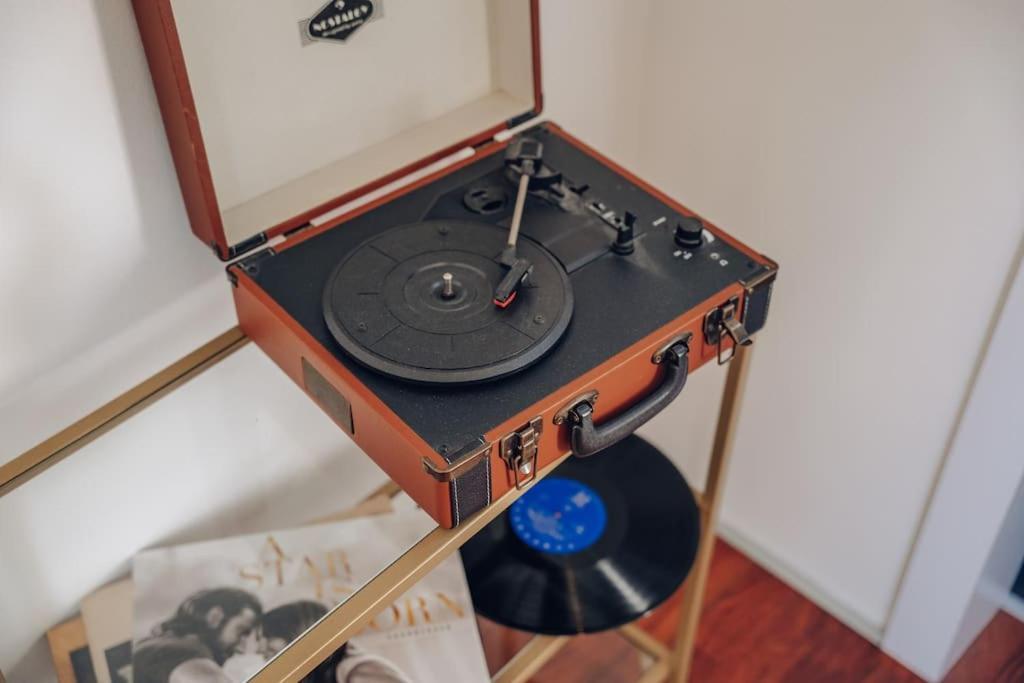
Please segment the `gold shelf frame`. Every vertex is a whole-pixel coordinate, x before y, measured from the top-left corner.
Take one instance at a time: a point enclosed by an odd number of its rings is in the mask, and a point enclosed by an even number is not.
[[[64,459],[162,397],[227,357],[250,341],[237,325],[218,336],[105,404],[56,434],[0,466],[0,497],[9,493]]]
[[[567,453],[539,472],[533,483],[520,490],[512,490],[454,529],[434,529],[314,626],[277,655],[249,683],[297,683],[381,611],[510,506],[521,495],[568,457]],[[684,683],[688,680],[715,540],[723,489],[752,348],[739,345],[729,363],[705,485],[698,497],[702,520],[696,561],[685,585],[681,614],[673,648],[668,648],[638,627],[629,624],[618,631],[637,650],[650,656],[654,662],[641,674],[640,683],[670,682]],[[0,467],[0,497],[16,489],[162,397],[240,349],[250,340],[236,326],[200,347],[58,433]],[[492,679],[501,683],[521,683],[526,681],[569,642],[569,637],[534,636]],[[389,483],[379,490],[395,493],[398,488]]]

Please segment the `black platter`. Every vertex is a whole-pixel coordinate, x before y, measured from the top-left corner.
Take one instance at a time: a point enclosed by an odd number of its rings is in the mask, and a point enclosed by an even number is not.
[[[495,305],[493,294],[506,271],[500,260],[508,230],[490,223],[452,219],[424,221],[392,228],[362,243],[342,260],[328,277],[323,296],[324,319],[333,337],[348,354],[368,367],[396,378],[422,383],[465,384],[490,380],[512,374],[539,360],[559,341],[572,319],[573,293],[566,270],[548,250],[525,236],[518,241],[518,253],[533,265],[528,278],[507,307]]]
[[[633,435],[602,452],[599,457],[567,460],[463,546],[461,551],[476,612],[494,621],[515,629],[551,635],[568,635],[608,630],[636,620],[666,600],[683,583],[694,561],[700,532],[700,515],[693,495],[683,476],[657,448]]]

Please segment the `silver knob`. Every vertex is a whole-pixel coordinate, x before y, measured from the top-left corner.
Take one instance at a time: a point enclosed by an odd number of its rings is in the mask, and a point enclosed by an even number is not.
[[[446,271],[442,276],[443,285],[442,292],[442,297],[448,299],[453,298],[455,294],[453,282],[454,279],[452,274]]]

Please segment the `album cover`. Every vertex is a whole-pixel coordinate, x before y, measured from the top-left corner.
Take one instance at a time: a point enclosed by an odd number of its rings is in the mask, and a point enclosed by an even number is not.
[[[84,599],[80,606],[97,683],[132,683],[132,609],[133,585],[129,578],[102,587]]]
[[[101,588],[88,596],[81,603],[81,620],[84,625],[83,641],[87,641],[92,664],[88,679],[80,678],[98,683],[132,683],[132,638],[134,585],[131,578],[126,578]],[[316,519],[312,523],[322,523],[388,513],[393,510],[392,499],[386,495],[376,495],[349,509]]]
[[[135,589],[133,637],[133,670],[135,683],[167,683],[173,681],[244,681],[272,657],[419,540],[435,524],[419,510],[146,551],[137,555],[132,566]],[[347,683],[364,680],[427,683],[438,681],[457,683],[490,680],[462,566],[458,557],[451,557],[383,612],[317,670],[317,680]]]
[[[51,652],[58,683],[96,683],[96,677],[93,668],[83,619],[79,616],[47,631],[47,638]],[[0,683],[4,680],[0,673]]]

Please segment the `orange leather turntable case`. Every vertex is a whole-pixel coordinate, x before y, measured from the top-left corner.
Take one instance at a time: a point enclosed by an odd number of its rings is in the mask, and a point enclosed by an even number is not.
[[[584,275],[604,282],[576,292],[577,312],[554,356],[538,361],[521,379],[493,381],[488,389],[424,389],[382,379],[347,357],[324,333],[322,322],[304,318],[303,297],[320,299],[322,283],[303,293],[336,237],[366,233],[432,196],[450,194],[483,173],[500,174],[512,129],[538,117],[542,109],[538,0],[443,0],[429,3],[299,0],[255,6],[241,0],[134,0],[136,14],[193,232],[224,260],[239,259],[227,267],[242,328],[397,483],[444,527],[452,527],[511,488],[529,483],[537,470],[571,449],[584,456],[635,428],[674,398],[691,372],[713,358],[725,362],[736,340],[744,342],[764,325],[777,266],[549,122],[527,130],[572,170],[573,221],[588,222],[587,234],[632,235],[635,217],[593,198],[582,178],[593,168],[608,196],[634,198],[645,210],[629,272],[603,247],[570,267],[558,240],[526,232],[527,239],[551,248],[581,285]],[[669,287],[658,314],[647,323],[583,329],[601,302],[608,280],[639,272],[639,263],[651,271],[647,280]],[[691,251],[673,243],[672,226],[696,220],[699,247]],[[701,288],[667,281],[699,271]],[[601,339],[602,354],[573,352]],[[619,270],[604,275],[590,262]],[[623,342],[622,326],[634,335]]]

